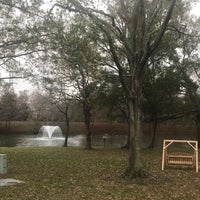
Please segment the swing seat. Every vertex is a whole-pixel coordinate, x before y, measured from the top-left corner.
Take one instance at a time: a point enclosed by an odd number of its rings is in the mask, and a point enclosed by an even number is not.
[[[170,165],[183,165],[194,166],[195,163],[194,162],[195,160],[193,155],[185,153],[184,154],[182,153],[175,152],[177,153],[172,153],[167,155],[167,164]]]

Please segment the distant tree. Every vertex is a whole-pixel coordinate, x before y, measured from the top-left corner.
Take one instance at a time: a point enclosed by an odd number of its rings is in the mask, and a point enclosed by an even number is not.
[[[125,145],[121,147],[124,148],[129,148],[130,140],[130,131],[129,116],[128,105],[123,89],[119,83],[117,75],[108,73],[106,72],[102,72],[104,78],[102,79],[100,88],[99,88],[98,92],[97,101],[100,107],[100,109],[107,113],[106,118],[107,120],[114,121],[126,122],[128,125],[128,132],[127,139]]]
[[[29,104],[29,96],[27,91],[21,91],[17,99],[18,112],[17,116],[18,114],[18,120],[20,120],[24,121],[28,120],[30,115],[31,115],[31,110]]]
[[[192,115],[192,117],[196,125],[197,135],[196,133],[196,138],[199,143],[200,141],[200,97],[199,93],[200,73],[199,67],[200,63],[199,54],[199,31],[191,28],[189,31],[190,31],[190,35],[184,35],[183,37],[182,44],[182,48],[178,49],[181,51],[181,57],[179,54],[179,58],[176,63],[180,73],[182,80],[182,86],[185,90],[184,97],[185,108],[188,114]],[[197,21],[197,23],[200,23],[200,21]],[[190,25],[192,24],[191,22]]]
[[[181,109],[182,103],[179,97],[182,91],[181,86],[182,88],[182,82],[179,71],[175,70],[174,65],[170,66],[161,67],[160,65],[164,65],[163,60],[152,64],[146,71],[146,78],[143,85],[143,102],[144,122],[152,122],[153,132],[152,139],[150,143],[149,147],[153,148],[155,144],[156,136],[156,131],[158,123],[177,117],[177,113],[180,113]]]
[[[167,31],[160,44],[156,52],[150,59],[149,66],[146,72],[146,78],[143,85],[144,105],[144,111],[145,121],[152,122],[153,128],[153,137],[151,142],[150,147],[153,147],[155,142],[157,123],[163,122],[167,120],[171,120],[184,117],[191,114],[191,110],[188,109],[184,103],[183,97],[185,92],[184,79],[180,70],[180,66],[182,66],[181,68],[188,72],[189,65],[187,66],[181,61],[184,56],[184,50],[186,44],[192,48],[193,54],[196,50],[196,45],[198,45],[198,21],[190,17],[189,8],[189,4],[183,4],[177,4],[180,8],[178,12],[179,17],[173,20],[168,28],[174,31]],[[184,38],[189,38],[193,40],[193,45],[188,41],[183,42]],[[191,59],[194,56],[190,55],[186,55],[186,57]]]
[[[62,121],[62,119],[61,115],[58,111],[57,107],[49,102],[49,96],[48,94],[43,92],[43,93],[36,91],[35,91],[30,94],[30,106],[32,114],[32,119],[36,121],[48,121],[46,122]]]
[[[0,98],[0,103],[1,113],[0,120],[4,121],[8,121],[9,122],[16,119],[17,117],[18,112],[17,95],[14,91],[13,87],[10,86],[10,84],[7,84],[4,88],[2,94]]]

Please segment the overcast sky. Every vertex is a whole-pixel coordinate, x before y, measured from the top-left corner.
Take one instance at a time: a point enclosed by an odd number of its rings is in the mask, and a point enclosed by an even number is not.
[[[200,2],[199,2],[195,4],[194,5],[192,11],[192,13],[198,16],[200,16]]]

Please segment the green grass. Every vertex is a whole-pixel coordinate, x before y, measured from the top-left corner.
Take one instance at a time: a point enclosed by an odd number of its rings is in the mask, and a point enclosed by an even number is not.
[[[0,175],[0,178],[14,178],[25,182],[26,183],[9,186],[0,187],[0,200],[9,200],[13,199],[18,200],[92,200],[144,200],[151,199],[156,200],[167,199],[186,200],[191,199],[195,200],[200,199],[200,173],[195,173],[194,170],[172,169],[161,171],[161,150],[144,150],[147,166],[152,176],[146,179],[139,180],[137,179],[132,181],[123,179],[119,176],[126,167],[127,159],[127,151],[113,148],[99,148],[95,150],[88,151],[78,148],[48,147],[16,147],[14,148],[0,148],[0,153],[7,153],[8,161],[8,173],[5,175]]]

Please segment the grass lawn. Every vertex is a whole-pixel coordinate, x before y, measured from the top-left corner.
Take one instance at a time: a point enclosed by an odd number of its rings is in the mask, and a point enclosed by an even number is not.
[[[0,175],[0,178],[13,178],[26,182],[21,184],[0,187],[0,200],[7,200],[13,199],[18,200],[93,200],[146,200],[150,199],[157,200],[180,200],[187,200],[191,199],[196,200],[200,199],[200,172],[196,173],[193,169],[167,169],[161,172],[161,150],[145,150],[144,155],[146,159],[147,166],[152,176],[146,179],[129,181],[123,179],[119,176],[125,168],[127,160],[127,151],[114,148],[99,148],[91,151],[87,151],[79,148],[49,147],[17,147],[13,148],[0,148],[0,153],[7,154],[8,160],[8,173],[5,175]]]

